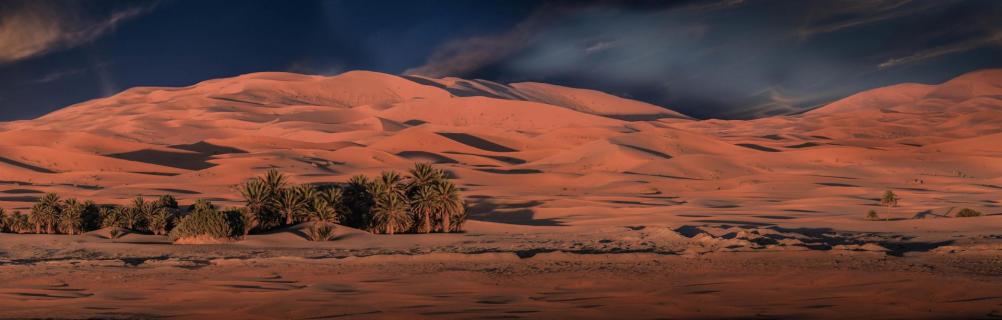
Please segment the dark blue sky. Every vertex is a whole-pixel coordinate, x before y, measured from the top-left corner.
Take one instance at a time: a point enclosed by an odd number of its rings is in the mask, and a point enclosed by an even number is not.
[[[902,82],[939,82],[969,71],[1002,66],[1002,1],[913,1],[909,0],[815,1],[722,0],[718,1],[349,1],[25,1],[0,1],[0,120],[29,119],[75,103],[112,94],[134,86],[185,86],[204,80],[260,71],[285,71],[316,74],[334,74],[353,69],[486,79],[502,82],[537,81],[596,89],[654,103],[697,117],[741,118],[795,112],[870,88]]]

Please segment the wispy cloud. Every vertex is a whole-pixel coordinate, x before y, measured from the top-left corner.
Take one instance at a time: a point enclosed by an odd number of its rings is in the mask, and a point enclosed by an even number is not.
[[[808,20],[806,24],[796,30],[798,36],[802,39],[806,39],[816,35],[837,32],[847,29],[863,26],[922,13],[952,3],[952,1],[948,0],[915,2],[911,0],[870,0],[872,1],[836,2],[816,7],[817,13],[807,16]]]
[[[497,62],[527,45],[532,34],[544,21],[542,12],[537,13],[520,23],[513,29],[498,35],[474,37],[450,41],[435,50],[429,57],[424,65],[406,70],[403,74],[412,74],[432,77],[459,76],[487,65]]]
[[[108,62],[99,62],[91,66],[52,71],[27,82],[34,84],[42,84],[54,82],[68,78],[74,77],[82,74],[102,68],[106,68],[112,64]]]
[[[618,7],[612,6],[607,7],[599,0],[597,4],[586,1],[580,4],[548,5],[541,8],[507,32],[495,35],[473,37],[451,41],[437,48],[429,57],[424,65],[406,70],[402,73],[434,77],[453,76],[461,76],[471,71],[499,62],[523,49],[533,45],[532,41],[540,35],[558,26],[561,19],[582,15],[586,15],[590,12],[606,10],[612,12],[618,11]],[[683,12],[691,14],[732,9],[746,4],[746,0],[720,0],[716,1],[696,1],[685,6],[668,0],[659,5],[655,2],[653,11],[661,14],[671,12]],[[601,41],[590,41],[581,48],[582,53],[589,54],[606,51],[620,45],[615,39],[605,39]],[[691,29],[690,32],[705,32],[705,29]]]
[[[1002,45],[1002,31],[996,31],[996,32],[983,36],[947,45],[940,46],[920,51],[908,56],[890,59],[878,65],[878,69],[885,69],[907,64],[911,64],[952,54],[961,53],[988,46],[998,46]]]
[[[0,64],[14,62],[58,50],[75,47],[92,41],[112,30],[121,23],[151,11],[154,6],[136,6],[119,10],[100,16],[90,16],[76,11],[73,2],[32,1],[21,3],[9,4],[0,11]]]

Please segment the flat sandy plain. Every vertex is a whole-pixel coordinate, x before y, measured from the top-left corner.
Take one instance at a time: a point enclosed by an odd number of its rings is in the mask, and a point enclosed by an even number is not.
[[[501,84],[479,80],[402,77],[369,72],[350,72],[332,78],[267,72],[207,81],[186,88],[134,88],[114,96],[77,104],[37,119],[0,124],[0,207],[23,211],[44,192],[122,205],[135,195],[173,194],[184,204],[203,197],[222,205],[241,205],[235,185],[270,168],[279,168],[300,184],[343,181],[353,174],[405,169],[417,162],[432,162],[449,171],[463,189],[471,215],[464,234],[382,236],[341,227],[336,241],[317,243],[303,240],[301,226],[218,245],[172,245],[163,237],[135,233],[109,240],[104,229],[80,236],[0,234],[0,318],[280,318],[303,319],[380,318],[766,318],[1002,318],[1002,70],[969,73],[940,85],[904,84],[867,91],[802,114],[743,121],[695,120],[662,108],[593,91],[533,83]],[[878,198],[888,189],[903,197],[897,208],[880,207]],[[984,212],[985,217],[953,218],[962,207]],[[881,220],[866,220],[868,210],[876,210]]]

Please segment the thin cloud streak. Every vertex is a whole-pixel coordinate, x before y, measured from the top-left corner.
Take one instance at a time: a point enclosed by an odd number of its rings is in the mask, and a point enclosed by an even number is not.
[[[917,53],[904,57],[890,59],[878,65],[878,69],[885,69],[908,64],[912,64],[948,55],[966,52],[988,46],[997,45],[1002,45],[1002,31],[997,31],[986,36],[948,45],[941,46],[917,52]]]
[[[134,7],[114,12],[107,16],[98,18],[93,17],[79,16],[66,8],[58,6],[61,3],[39,2],[31,2],[12,8],[0,17],[0,64],[11,63],[54,51],[75,47],[90,42],[111,31],[122,22],[142,15],[151,11],[153,6]]]

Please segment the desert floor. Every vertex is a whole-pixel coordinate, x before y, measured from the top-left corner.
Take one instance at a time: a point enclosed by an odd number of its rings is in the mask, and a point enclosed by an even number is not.
[[[1002,316],[1002,260],[999,237],[976,225],[997,224],[999,216],[971,219],[930,219],[904,222],[981,220],[964,232],[842,232],[804,227],[733,225],[706,227],[631,226],[579,229],[568,227],[524,227],[508,230],[492,223],[471,222],[466,234],[375,236],[342,227],[337,241],[318,243],[302,240],[300,230],[291,229],[220,245],[170,245],[164,237],[133,234],[109,240],[104,229],[81,236],[0,234],[0,313],[6,318],[120,318],[241,319],[270,318],[307,319],[380,318],[619,318],[774,319],[837,318],[905,319],[990,318]],[[920,234],[934,242],[914,241]]]

